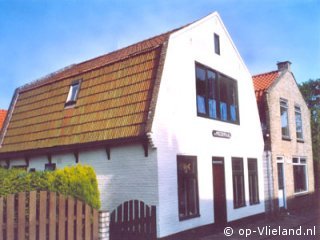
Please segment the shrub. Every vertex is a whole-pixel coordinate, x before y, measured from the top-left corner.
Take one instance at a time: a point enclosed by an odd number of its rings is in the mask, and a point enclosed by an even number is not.
[[[99,209],[101,204],[100,201],[98,186],[95,173],[92,167],[78,164],[77,165],[61,169],[51,172],[41,172],[43,171],[27,173],[25,170],[13,169],[7,170],[0,167],[0,196],[4,196],[8,194],[15,194],[19,192],[27,192],[35,190],[44,190],[56,192],[68,196],[72,196],[87,203],[94,208]]]

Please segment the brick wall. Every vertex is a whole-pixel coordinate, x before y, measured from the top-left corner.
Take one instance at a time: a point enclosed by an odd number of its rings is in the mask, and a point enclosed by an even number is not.
[[[272,155],[273,170],[274,194],[277,199],[278,194],[277,157],[283,157],[284,162],[285,182],[285,189],[287,200],[296,198],[298,195],[294,193],[294,183],[292,157],[306,157],[307,161],[307,175],[308,193],[313,192],[314,190],[313,164],[310,125],[310,114],[308,109],[291,72],[287,71],[282,74],[281,79],[270,88],[266,97],[269,108],[270,134]],[[283,140],[281,130],[280,102],[280,98],[286,99],[288,102],[288,116],[289,122],[290,140]],[[303,133],[303,142],[297,141],[296,133],[295,110],[295,105],[300,106],[302,115]]]

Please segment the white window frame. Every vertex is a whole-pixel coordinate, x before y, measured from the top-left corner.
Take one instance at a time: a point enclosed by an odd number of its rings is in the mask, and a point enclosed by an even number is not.
[[[304,140],[303,127],[302,114],[301,107],[298,105],[296,105],[294,106],[295,110],[295,117],[296,131],[296,135],[297,141],[302,141]],[[301,137],[298,137],[297,119],[298,114],[300,115],[301,129]]]
[[[293,169],[292,167],[293,175],[293,188],[294,186],[293,192],[294,190],[294,195],[298,195],[307,193],[309,191],[308,180],[308,172],[307,157],[294,156],[292,157],[292,161]],[[294,166],[304,166],[305,170],[305,174],[306,190],[297,192],[295,190],[294,172]],[[300,161],[303,160],[304,160],[304,162]],[[296,159],[296,161],[293,160]]]
[[[74,106],[76,103],[80,89],[81,80],[76,80],[75,82],[74,80],[70,86],[68,94],[65,105],[65,107],[72,106]]]
[[[289,107],[288,100],[281,98],[280,99],[280,111],[281,127],[281,135],[283,140],[291,140],[290,137],[290,130],[289,113]],[[283,128],[282,110],[282,109],[285,109],[286,113],[286,121],[288,134],[286,135],[284,135],[282,130]]]

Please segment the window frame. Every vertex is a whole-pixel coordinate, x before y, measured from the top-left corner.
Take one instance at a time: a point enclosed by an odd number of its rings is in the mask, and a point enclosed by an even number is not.
[[[219,55],[221,54],[220,43],[220,36],[216,33],[214,33],[214,50],[215,54]]]
[[[301,107],[298,105],[296,105],[294,106],[295,110],[295,119],[296,131],[296,135],[297,141],[302,142],[304,141],[303,127],[302,114]],[[301,131],[298,131],[298,122],[300,121],[301,126],[300,124]],[[297,121],[297,117],[301,118]],[[299,136],[297,135],[302,134]]]
[[[80,90],[81,84],[81,80],[76,80],[72,82],[69,88],[69,89],[67,97],[65,104],[65,107],[71,107],[75,106],[75,105],[77,101]],[[73,93],[73,92],[75,88],[77,88],[75,93]]]
[[[250,205],[260,204],[259,191],[259,187],[258,168],[258,160],[255,158],[248,158],[248,173],[249,191],[249,201]],[[255,167],[251,168],[252,164],[252,162],[254,166]],[[256,179],[255,181],[252,179]]]
[[[236,80],[228,76],[195,61],[195,69],[196,91],[196,100],[197,116],[229,123],[240,125],[239,103],[238,84]],[[198,75],[201,71],[205,73],[203,76]]]
[[[288,100],[284,99],[285,98],[280,98],[280,102],[279,100],[280,106],[280,113],[281,131],[282,139],[285,140],[291,140],[290,135],[289,115],[289,107]],[[286,114],[286,122],[287,126],[285,128],[284,126],[284,122],[282,118],[282,114],[285,112]],[[288,133],[285,133],[284,129],[286,129],[286,132]]]
[[[177,182],[178,204],[178,209],[179,221],[187,220],[188,219],[195,218],[200,216],[199,199],[198,177],[197,166],[197,157],[195,156],[177,155]],[[180,168],[181,164],[188,164],[188,168],[183,168],[183,170]],[[194,205],[194,209],[192,211],[190,208],[190,204]],[[188,173],[185,171],[189,170],[189,166],[192,172]],[[194,184],[193,188],[189,186],[193,183]],[[190,199],[190,195],[193,199],[193,200]],[[192,204],[192,200],[194,203]]]
[[[232,174],[233,194],[233,203],[234,209],[237,209],[246,206],[245,191],[244,177],[244,173],[243,158],[237,157],[232,157]],[[240,169],[238,170],[235,169],[235,165],[236,161],[240,161],[239,162]],[[237,182],[240,182],[241,185],[240,190],[240,196],[237,195],[239,195],[239,191],[237,187]]]
[[[307,158],[305,157],[299,157],[295,156],[292,158],[293,172],[293,182],[294,194],[297,195],[307,193],[309,188],[308,183],[308,171]],[[297,185],[299,184],[300,186],[300,182],[298,183],[296,181],[296,171],[298,171],[294,169],[301,169],[301,167],[303,167],[304,175],[304,181],[303,185],[305,185],[305,188],[301,190],[297,191]]]
[[[44,169],[44,171],[54,171],[58,168],[56,168],[56,163],[46,163]]]

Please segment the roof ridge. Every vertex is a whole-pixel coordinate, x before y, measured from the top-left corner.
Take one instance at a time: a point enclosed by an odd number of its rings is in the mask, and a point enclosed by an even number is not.
[[[274,70],[272,71],[267,72],[256,74],[257,75],[252,75],[252,77],[258,77],[264,75],[272,74],[275,73],[279,73],[279,71],[278,70]]]
[[[118,52],[123,51],[126,49],[132,48],[133,47],[144,42],[147,42],[160,37],[172,34],[174,32],[184,27],[179,27],[181,28],[176,28],[172,30],[159,34],[156,35],[142,40],[131,44],[127,46],[121,48],[101,55],[84,61],[77,64],[76,65],[84,64],[84,63],[88,62],[101,58],[106,57],[104,56],[114,54]],[[137,53],[144,52],[144,50],[141,50],[141,51],[134,52]],[[132,54],[128,54],[129,57]],[[148,49],[144,49],[147,50],[150,48],[146,48]]]
[[[54,81],[58,81],[76,75],[92,70],[96,68],[102,67],[138,54],[146,52],[151,50],[159,46],[165,42],[172,33],[181,29],[187,25],[180,27],[148,38],[119,49],[112,51],[90,59],[84,61],[79,63],[72,64],[42,77],[19,87],[19,91],[27,91],[50,83]],[[70,73],[63,76],[63,73],[68,73],[68,71],[76,70],[76,68],[79,68],[79,72]],[[86,66],[96,62],[93,66]],[[105,62],[99,63],[100,59],[101,61],[105,60]],[[107,60],[108,56],[111,59]],[[154,43],[151,41],[157,41]],[[87,67],[86,69],[80,69]],[[60,73],[62,76],[59,76]],[[145,44],[145,46],[142,45]]]

